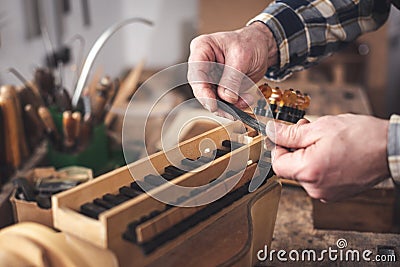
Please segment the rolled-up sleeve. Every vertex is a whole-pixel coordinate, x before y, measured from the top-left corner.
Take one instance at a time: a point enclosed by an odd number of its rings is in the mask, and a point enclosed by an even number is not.
[[[393,115],[390,117],[390,121],[388,133],[388,139],[387,148],[389,168],[393,179],[396,185],[400,186],[400,115]]]
[[[386,21],[390,10],[390,1],[374,0],[348,0],[344,1],[334,0],[330,1],[318,0],[309,1],[303,0],[277,0],[272,3],[260,14],[251,20],[248,25],[256,21],[260,21],[266,24],[272,32],[275,38],[278,48],[279,53],[278,58],[278,63],[267,70],[266,77],[273,80],[280,80],[285,78],[295,71],[312,66],[325,57],[340,49],[350,42],[356,39],[359,35],[376,29]]]

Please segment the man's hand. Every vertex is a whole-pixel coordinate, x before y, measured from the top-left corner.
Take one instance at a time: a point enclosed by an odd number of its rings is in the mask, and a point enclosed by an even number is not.
[[[388,121],[368,116],[346,114],[335,116],[325,116],[311,123],[301,119],[297,125],[287,125],[271,122],[267,123],[267,136],[278,145],[273,154],[273,169],[278,176],[295,180],[299,182],[311,197],[327,201],[338,200],[353,195],[378,183],[390,175],[387,160],[387,145]],[[296,149],[292,153],[287,148]]]
[[[241,85],[244,76],[240,73],[246,74],[253,82],[258,82],[264,75],[268,67],[277,63],[277,47],[273,36],[268,27],[261,22],[256,22],[251,25],[235,31],[217,33],[199,36],[191,42],[190,49],[188,79],[192,87],[193,92],[196,97],[204,107],[212,112],[216,112],[218,108],[215,100],[218,96],[224,100],[234,104],[240,108],[244,108],[253,101],[252,96],[241,91]],[[216,80],[215,77],[211,78],[212,72],[207,64],[192,64],[196,62],[214,62],[230,66],[223,69],[220,76]],[[216,88],[213,84],[206,82],[192,82],[197,80],[208,81],[215,81],[220,85]]]

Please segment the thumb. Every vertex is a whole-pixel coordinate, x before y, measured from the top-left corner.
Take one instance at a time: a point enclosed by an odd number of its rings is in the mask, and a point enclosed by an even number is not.
[[[239,71],[240,67],[234,68],[237,66],[236,62],[230,62],[227,58],[226,64],[224,67],[219,84],[217,91],[220,98],[224,100],[233,104],[237,103],[239,99],[239,93],[241,90],[242,82],[246,75]]]
[[[273,121],[269,121],[266,126],[266,130],[267,136],[276,144],[288,148],[303,148],[309,146],[315,142],[314,138],[311,133],[311,129],[312,125],[311,123],[301,124],[296,124],[290,125],[277,122]]]

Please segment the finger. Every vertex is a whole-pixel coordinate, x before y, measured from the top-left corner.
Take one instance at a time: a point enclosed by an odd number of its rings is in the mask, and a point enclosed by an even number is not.
[[[196,38],[191,42],[190,49],[190,55],[188,61],[188,69],[187,78],[192,88],[194,95],[205,108],[214,113],[217,109],[216,97],[216,93],[213,84],[217,84],[218,80],[210,74],[214,71],[212,69],[216,67],[213,65],[216,59],[216,55],[213,47],[211,43],[213,41],[209,37],[204,35]]]
[[[238,102],[239,98],[239,93],[241,88],[242,82],[245,76],[240,70],[240,62],[235,61],[238,59],[231,59],[229,55],[227,55],[225,64],[219,84],[217,91],[220,98],[230,103],[234,104]]]
[[[211,84],[205,83],[192,83],[191,85],[193,92],[193,93],[196,98],[203,106],[203,107],[211,112],[214,112],[218,110],[216,99],[216,94]]]
[[[296,124],[301,125],[305,124],[310,123],[310,121],[304,118],[300,119]]]
[[[250,94],[242,94],[239,96],[239,100],[236,102],[235,106],[241,109],[245,109],[250,107],[250,106],[254,104],[254,97]]]
[[[302,122],[299,124],[289,125],[273,121],[269,121],[266,126],[266,132],[268,137],[274,142],[278,145],[290,148],[303,148],[309,146],[314,143],[315,143],[316,139],[315,135],[312,132],[312,123],[306,123]]]
[[[278,176],[283,177],[289,179],[298,180],[299,174],[303,169],[304,156],[305,150],[303,149],[299,149],[294,152],[290,152],[286,149],[277,145],[273,153],[272,166],[274,171]]]
[[[187,76],[190,86],[191,84],[192,90],[194,95],[203,106],[210,111],[213,112],[217,111],[216,95],[215,91],[213,87],[212,78],[209,74],[210,70],[210,63],[206,62],[192,62],[188,64],[188,72]]]
[[[225,118],[233,121],[238,120],[235,117],[228,113],[220,109],[216,109],[218,110],[212,113],[216,115],[217,115],[217,116]]]

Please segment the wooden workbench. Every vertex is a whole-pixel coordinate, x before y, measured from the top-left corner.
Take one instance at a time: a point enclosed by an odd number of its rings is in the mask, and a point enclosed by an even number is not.
[[[375,265],[372,263],[369,265],[364,262],[355,263],[343,262],[330,262],[327,257],[323,262],[280,262],[275,259],[272,263],[267,261],[259,264],[262,266],[399,266],[399,262],[400,234],[388,234],[348,231],[326,230],[316,230],[313,228],[311,199],[304,190],[298,187],[283,186],[274,233],[273,240],[271,246],[276,251],[282,249],[286,251],[294,250],[313,249],[318,252],[329,247],[336,249],[336,243],[338,239],[342,238],[346,239],[349,249],[357,249],[361,251],[367,249],[371,250],[376,255],[378,246],[385,246],[396,247],[397,263]]]

